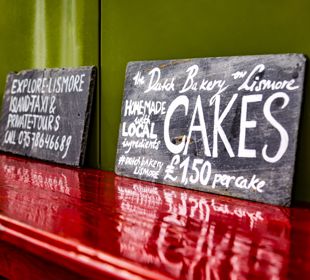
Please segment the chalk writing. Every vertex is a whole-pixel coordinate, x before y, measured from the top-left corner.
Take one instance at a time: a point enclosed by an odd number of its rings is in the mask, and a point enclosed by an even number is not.
[[[288,205],[290,201],[300,109],[302,98],[305,59],[301,54],[253,56],[244,57],[191,59],[187,60],[138,62],[129,63],[127,68],[125,92],[122,110],[122,118],[120,126],[116,170],[117,174],[136,178],[206,191],[275,204]],[[156,165],[151,168],[145,163],[146,159]]]
[[[88,126],[90,105],[91,103],[92,87],[90,86],[93,70],[92,66],[78,69],[60,69],[32,70],[9,75],[5,95],[3,111],[3,116],[0,123],[3,133],[0,145],[2,150],[11,152],[69,164],[78,165],[83,162],[85,147],[85,142],[81,140],[86,137],[85,133]]]

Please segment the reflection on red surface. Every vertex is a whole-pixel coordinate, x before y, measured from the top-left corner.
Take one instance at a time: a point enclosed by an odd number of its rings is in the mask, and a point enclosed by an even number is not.
[[[64,230],[67,224],[64,222],[60,225],[55,217],[61,217],[63,222],[68,219],[76,222],[69,227],[77,233],[81,230],[80,213],[78,209],[70,208],[70,204],[75,200],[80,201],[80,189],[79,174],[75,171],[54,166],[25,160],[11,157],[1,156],[0,171],[0,194],[1,200],[0,200],[2,211],[4,210],[17,220],[25,221],[29,224],[42,229],[49,231],[56,227],[60,230]]]
[[[190,279],[224,279],[228,277],[232,279],[247,279],[251,278],[264,279],[279,279],[287,275],[287,267],[290,254],[290,224],[287,211],[283,209],[210,195],[202,196],[198,193],[158,186],[150,183],[140,182],[124,178],[116,178],[115,183],[118,191],[119,205],[122,214],[118,228],[120,235],[119,242],[122,255],[128,258],[166,271],[175,278]]]
[[[113,277],[127,279],[139,277],[150,279],[238,279],[284,279],[303,278],[309,273],[310,249],[310,208],[283,208],[155,184],[116,176],[112,173],[93,170],[67,168],[8,156],[0,155],[0,221],[8,231],[0,230],[0,240],[4,240],[37,254],[43,259],[48,259],[48,252],[53,252],[55,261],[59,264],[76,272],[99,278],[106,274]],[[17,238],[20,230],[25,235],[30,234],[33,239],[27,246]],[[16,236],[10,239],[10,234]]]

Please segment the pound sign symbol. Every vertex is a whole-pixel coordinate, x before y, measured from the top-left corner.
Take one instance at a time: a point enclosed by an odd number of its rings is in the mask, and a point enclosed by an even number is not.
[[[169,180],[173,181],[173,182],[177,180],[177,176],[172,176],[173,172],[174,174],[175,165],[179,164],[180,162],[180,157],[179,155],[175,155],[172,159],[170,164],[166,167],[165,172],[166,173],[164,179],[165,180]]]

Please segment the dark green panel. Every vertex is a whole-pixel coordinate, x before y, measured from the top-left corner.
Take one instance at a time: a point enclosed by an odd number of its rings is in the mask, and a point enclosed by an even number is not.
[[[230,1],[192,0],[162,0],[152,1],[134,0],[130,1],[120,0],[103,0],[101,12],[102,22],[101,28],[102,42],[101,46],[102,64],[102,117],[101,131],[102,137],[101,145],[102,163],[102,168],[112,170],[114,165],[124,79],[126,65],[128,61],[162,59],[258,54],[286,53],[291,52],[304,53],[310,56],[310,36],[308,36],[310,27],[310,0],[262,0],[258,1],[242,0]],[[310,172],[310,151],[306,144],[310,142],[310,112],[304,111],[298,165],[298,185],[295,186],[297,197],[307,197],[310,201],[310,180],[305,175]],[[310,108],[310,98],[306,98],[306,108]],[[309,84],[306,93],[310,94]]]
[[[73,67],[85,65],[99,65],[99,5],[98,0],[91,1],[83,0],[16,0],[12,1],[4,0],[0,0],[1,15],[0,20],[0,37],[1,41],[0,50],[0,80],[1,96],[3,93],[7,72],[33,68],[58,67]],[[86,157],[86,164],[99,168],[99,101],[93,106],[97,108],[92,120],[88,153]],[[95,100],[99,100],[98,93]]]
[[[28,68],[33,64],[33,32],[32,34],[33,26],[33,21],[34,5],[24,5],[24,1],[21,0],[13,1],[0,0],[1,13],[0,22],[0,43],[0,91],[1,97],[0,101],[2,105],[2,97],[5,86],[7,72],[21,69]],[[23,4],[23,9],[20,9],[21,5]]]

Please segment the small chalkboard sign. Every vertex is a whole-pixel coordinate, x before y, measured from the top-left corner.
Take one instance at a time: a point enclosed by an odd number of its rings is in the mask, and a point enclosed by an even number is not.
[[[2,113],[0,121],[0,150],[16,154],[40,159],[75,166],[82,166],[84,159],[92,104],[92,100],[95,83],[96,70],[94,66],[84,66],[86,67],[72,68],[37,69],[22,71],[18,73],[10,73],[7,78],[6,87],[3,102]]]
[[[117,154],[115,170],[117,174],[140,179],[262,202],[279,205],[290,205],[300,111],[301,107],[306,59],[302,54],[287,54],[283,55],[268,55],[140,62],[130,62],[127,67]]]

